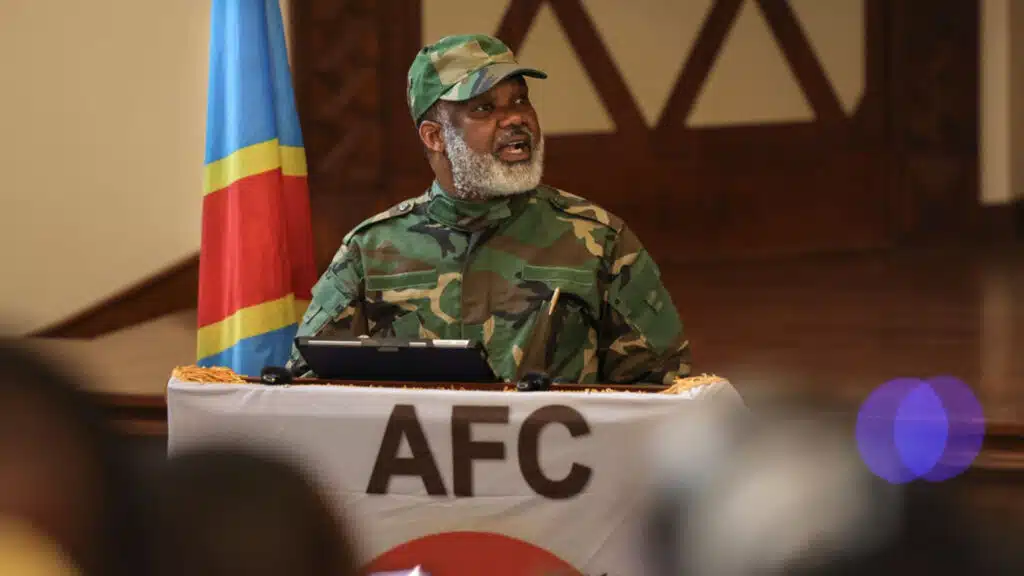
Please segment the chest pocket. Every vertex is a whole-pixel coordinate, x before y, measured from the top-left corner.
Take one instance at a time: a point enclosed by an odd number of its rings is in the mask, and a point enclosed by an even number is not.
[[[441,288],[439,284],[439,276],[436,270],[425,270],[379,275],[368,275],[365,279],[368,324],[372,336],[391,336],[401,338],[418,338],[422,336],[422,329],[424,325],[436,311],[440,311]]]
[[[596,273],[590,269],[563,267],[526,265],[523,269],[523,279],[527,281],[542,282],[552,290],[558,288],[562,294],[560,297],[568,295],[585,303],[588,308],[596,309],[597,302],[596,281]]]
[[[582,268],[525,265],[522,272],[523,281],[543,283],[549,291],[559,290],[559,298],[550,319],[550,335],[547,341],[546,362],[549,372],[575,379],[582,368],[583,352],[596,346],[596,333],[600,302],[597,286],[596,274],[593,270]],[[548,303],[546,299],[537,314],[546,314]]]

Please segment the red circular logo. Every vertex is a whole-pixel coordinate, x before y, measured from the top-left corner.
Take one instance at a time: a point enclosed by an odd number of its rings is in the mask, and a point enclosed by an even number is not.
[[[584,576],[576,569],[550,552],[525,541],[494,533],[460,531],[429,535],[402,544],[380,555],[363,568],[362,575],[369,576],[378,573],[410,571],[419,566],[422,573],[432,576],[475,576],[481,574],[496,576]]]

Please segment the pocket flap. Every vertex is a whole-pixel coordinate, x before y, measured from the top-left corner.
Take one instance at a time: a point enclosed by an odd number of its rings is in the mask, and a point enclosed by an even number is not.
[[[436,270],[425,270],[423,271],[412,271],[393,274],[375,275],[368,275],[365,280],[366,287],[367,291],[399,290],[417,288],[433,288],[437,286],[438,280],[438,274]]]
[[[523,279],[527,281],[539,281],[571,291],[574,290],[587,289],[593,286],[595,282],[595,275],[593,271],[587,269],[566,267],[525,265],[523,269]]]

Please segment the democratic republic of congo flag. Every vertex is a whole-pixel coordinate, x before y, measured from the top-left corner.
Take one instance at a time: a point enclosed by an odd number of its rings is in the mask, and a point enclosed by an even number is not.
[[[279,0],[213,0],[212,7],[204,190],[198,300],[198,365],[207,367],[224,366],[244,375],[257,376],[266,365],[283,365],[287,360],[297,325],[309,300],[315,275],[305,153],[292,87]]]

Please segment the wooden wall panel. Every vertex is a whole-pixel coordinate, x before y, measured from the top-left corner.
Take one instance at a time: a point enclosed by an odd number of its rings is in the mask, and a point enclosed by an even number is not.
[[[383,186],[386,154],[385,101],[394,88],[388,70],[387,37],[380,32],[386,24],[387,12],[383,3],[372,0],[295,0],[291,2],[293,30],[292,57],[295,89],[307,158],[317,264],[323,270],[338,247],[346,231],[378,207],[376,201]]]
[[[623,216],[667,258],[678,262],[883,247],[947,228],[950,220],[968,228],[978,189],[970,179],[976,158],[976,110],[969,88],[938,90],[937,86],[976,87],[977,2],[973,1],[866,0],[866,85],[861,105],[852,117],[847,117],[787,2],[776,0],[758,2],[817,115],[815,123],[690,129],[684,122],[740,7],[736,0],[719,0],[706,20],[658,125],[648,130],[593,25],[577,0],[548,0],[616,123],[616,134],[550,137],[547,181],[589,197]],[[431,177],[405,106],[404,83],[409,60],[421,45],[419,1],[300,0],[294,5],[296,85],[310,159],[319,262],[335,249],[346,229],[377,209],[421,192]],[[509,3],[499,34],[516,49],[544,0],[515,0]]]
[[[756,0],[818,118],[816,122],[693,129],[684,124],[742,3],[738,0],[716,0],[686,61],[658,125],[647,127],[581,0],[509,0],[499,34],[514,47],[520,44],[542,4],[550,5],[618,127],[614,135],[551,135],[548,143],[547,182],[590,198],[626,219],[666,266],[691,262],[869,249],[927,242],[971,240],[984,223],[978,203],[978,0],[865,0],[866,86],[856,114],[845,116],[791,9],[784,0]],[[292,0],[294,83],[309,163],[317,264],[323,270],[348,230],[363,219],[426,188],[432,179],[405,104],[405,74],[420,45],[421,0]],[[150,279],[74,319],[41,333],[50,336],[98,335],[194,305],[194,260],[161,277]]]
[[[889,124],[890,186],[899,193],[900,203],[893,212],[894,235],[902,244],[954,240],[966,237],[983,225],[979,200],[979,107],[980,9],[978,0],[898,0],[890,3],[888,45],[889,84],[886,102]]]

